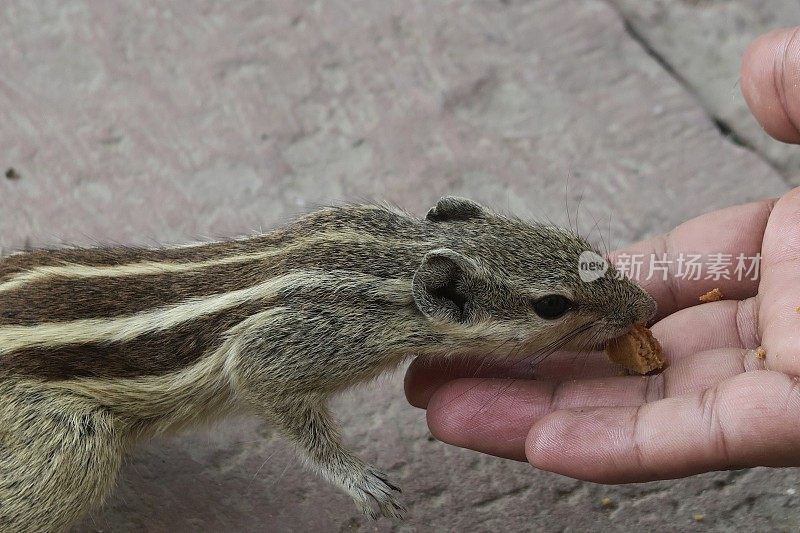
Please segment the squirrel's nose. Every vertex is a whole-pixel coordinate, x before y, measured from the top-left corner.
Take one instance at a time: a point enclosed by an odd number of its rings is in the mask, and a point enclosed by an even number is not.
[[[655,316],[657,308],[655,300],[643,291],[629,302],[627,306],[620,310],[618,317],[621,325],[626,327],[638,324],[646,324]]]

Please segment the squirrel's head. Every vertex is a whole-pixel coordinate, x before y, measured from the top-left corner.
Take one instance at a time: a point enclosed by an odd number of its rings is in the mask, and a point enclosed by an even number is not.
[[[426,222],[446,246],[426,253],[413,277],[412,290],[417,308],[444,334],[472,345],[504,343],[510,349],[530,350],[583,349],[596,346],[629,330],[634,324],[647,322],[655,315],[656,302],[635,283],[619,274],[592,245],[574,233],[554,226],[530,223],[493,213],[475,202],[457,197],[444,197],[427,214]]]

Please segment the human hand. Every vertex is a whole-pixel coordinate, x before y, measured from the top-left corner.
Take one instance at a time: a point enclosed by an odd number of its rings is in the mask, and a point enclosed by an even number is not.
[[[669,366],[660,376],[621,377],[602,354],[576,357],[567,353],[551,357],[528,373],[469,360],[413,362],[406,377],[406,393],[411,404],[426,409],[430,431],[441,441],[503,457],[528,461],[535,467],[581,479],[607,483],[632,482],[681,477],[702,472],[756,466],[800,466],[800,314],[794,309],[800,306],[800,187],[779,198],[726,209],[690,220],[666,235],[636,245],[624,251],[631,254],[727,254],[751,257],[762,254],[759,280],[696,280],[670,275],[641,282],[659,304],[659,315],[652,331],[662,343]],[[755,116],[770,135],[788,142],[800,142],[800,79],[800,30],[779,30],[756,40],[744,56],[741,87]],[[695,306],[698,295],[718,286],[727,300]],[[767,357],[760,360],[753,349],[764,346]]]

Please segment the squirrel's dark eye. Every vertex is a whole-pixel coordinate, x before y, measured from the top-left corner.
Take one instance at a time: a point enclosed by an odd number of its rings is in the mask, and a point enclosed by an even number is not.
[[[563,296],[554,294],[545,296],[538,299],[533,302],[533,308],[537,315],[544,319],[553,320],[562,316],[572,309],[574,305],[572,301]]]

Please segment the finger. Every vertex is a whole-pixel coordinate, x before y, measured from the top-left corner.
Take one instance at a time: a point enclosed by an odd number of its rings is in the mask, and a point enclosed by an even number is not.
[[[471,357],[459,357],[431,359],[420,357],[413,360],[407,370],[404,382],[405,393],[410,404],[420,408],[426,408],[430,397],[442,386],[448,382],[460,378],[499,378],[510,377],[527,378],[531,376],[510,376],[511,369],[509,365],[501,365],[499,361],[495,361]]]
[[[636,407],[607,407],[557,411],[543,417],[531,428],[526,441],[526,456],[532,466],[576,478],[604,483],[638,482],[681,477],[703,472],[760,465],[769,466],[788,466],[800,463],[797,453],[800,437],[796,422],[800,413],[800,395],[797,380],[776,372],[761,371],[747,373],[695,394],[666,399]]]
[[[663,379],[663,391],[662,398],[673,397],[697,393],[718,385],[739,375],[748,372],[765,369],[764,361],[758,357],[754,349],[726,348],[718,348],[686,356],[673,363],[662,373]]]
[[[559,382],[503,379],[465,379],[455,380],[441,386],[428,403],[428,424],[433,435],[444,442],[498,456],[517,459],[524,458],[523,442],[530,427],[537,421],[554,410],[604,406],[637,406],[667,397],[695,393],[717,385],[747,370],[763,369],[763,361],[757,359],[753,350],[724,349],[710,351],[683,358],[660,375],[640,377],[617,377],[581,380],[567,380]]]
[[[800,313],[796,310],[800,304],[800,188],[796,188],[783,196],[776,204],[765,235],[763,244],[764,256],[762,267],[762,282],[758,297],[759,312],[758,317],[762,343],[767,352],[766,364],[768,368],[794,375],[800,374],[800,351],[798,347],[797,332],[800,327]]]
[[[752,113],[767,133],[778,140],[789,143],[800,143],[800,132],[797,127],[800,122],[800,28],[786,28],[775,30],[760,37],[751,43],[743,57],[741,68],[741,86],[744,97]]]
[[[540,381],[502,379],[463,379],[449,382],[438,389],[428,403],[427,421],[432,434],[441,441],[454,445],[512,459],[525,460],[525,439],[532,424],[555,409],[589,406],[639,405],[647,399],[649,377],[617,377],[579,381],[568,381],[560,383]]]
[[[624,258],[641,257],[641,270],[630,269],[630,273],[658,303],[657,320],[679,310],[699,303],[698,297],[713,288],[720,288],[727,299],[744,299],[755,295],[758,289],[758,281],[746,276],[737,275],[735,271],[737,258],[752,258],[761,252],[761,243],[771,210],[776,200],[764,200],[720,210],[697,217],[682,224],[667,234],[652,238],[611,254],[611,261],[619,265]],[[711,254],[728,254],[732,264],[728,267],[729,279],[705,279],[710,273],[706,270],[701,270],[700,275],[679,272],[679,261],[682,254],[685,259],[690,254],[702,254],[706,269]],[[668,272],[662,272],[650,261],[651,257],[658,260],[666,256]],[[746,266],[750,266],[750,261],[745,261]]]
[[[412,406],[426,408],[430,397],[444,384],[460,378],[506,378],[552,380],[564,380],[572,378],[587,379],[600,377],[619,376],[621,367],[609,361],[605,355],[600,353],[575,353],[563,352],[553,354],[534,365],[527,361],[507,362],[492,360],[490,356],[482,357],[460,357],[431,359],[417,358],[410,365],[405,375],[404,387],[407,399]]]
[[[684,358],[706,351],[723,348],[754,349],[759,345],[757,326],[757,307],[755,298],[748,298],[744,300],[726,300],[704,304],[680,310],[657,323],[652,328],[653,334],[659,340],[668,364],[673,365]],[[701,334],[687,335],[687,332],[701,332]]]

